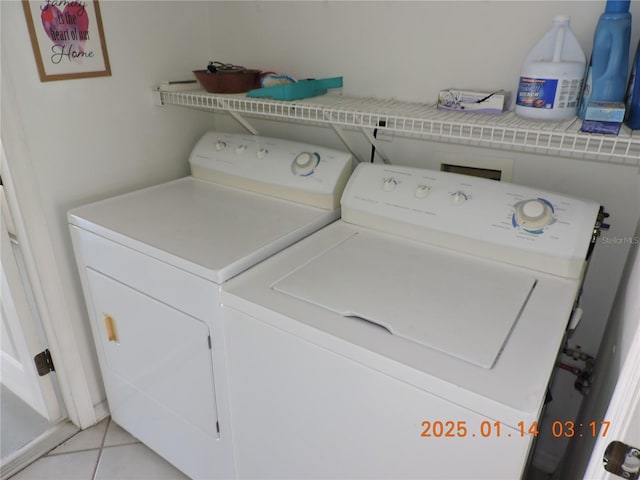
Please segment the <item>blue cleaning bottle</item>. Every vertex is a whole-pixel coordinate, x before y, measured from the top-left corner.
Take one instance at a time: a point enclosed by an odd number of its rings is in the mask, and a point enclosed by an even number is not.
[[[625,118],[624,123],[633,130],[640,130],[640,78],[637,77],[640,73],[640,42],[636,51],[633,63],[627,93]]]
[[[629,12],[630,0],[607,0],[605,11],[600,17],[595,32],[591,62],[588,68],[579,113],[579,117],[583,120],[589,101],[618,102],[624,101],[626,91],[629,68],[629,50],[631,31],[631,16]]]

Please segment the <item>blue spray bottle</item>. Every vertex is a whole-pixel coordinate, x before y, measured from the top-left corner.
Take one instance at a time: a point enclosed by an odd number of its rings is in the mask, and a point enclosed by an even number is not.
[[[626,103],[625,124],[633,130],[640,130],[640,78],[637,77],[640,73],[640,42],[637,48],[632,67],[627,94]]]
[[[600,17],[595,32],[591,62],[588,68],[579,113],[579,117],[583,120],[589,101],[618,102],[624,101],[627,88],[627,81],[629,69],[629,48],[631,32],[631,16],[629,12],[630,0],[607,0],[605,11]]]

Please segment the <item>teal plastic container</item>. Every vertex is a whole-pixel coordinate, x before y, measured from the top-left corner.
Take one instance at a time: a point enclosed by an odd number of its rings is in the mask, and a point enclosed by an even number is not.
[[[276,100],[289,101],[313,97],[326,94],[329,88],[341,88],[343,85],[343,77],[333,77],[324,79],[301,80],[294,83],[261,88],[249,91],[246,97],[261,98],[271,98]]]
[[[630,0],[607,0],[605,11],[600,17],[594,35],[593,51],[590,64],[587,71],[579,113],[579,117],[583,120],[589,101],[610,102],[623,102],[625,98],[629,68],[629,51],[631,32],[631,16],[629,12]]]
[[[626,105],[625,124],[633,130],[640,130],[640,80],[637,75],[640,71],[640,42],[636,51],[633,63],[627,92]]]

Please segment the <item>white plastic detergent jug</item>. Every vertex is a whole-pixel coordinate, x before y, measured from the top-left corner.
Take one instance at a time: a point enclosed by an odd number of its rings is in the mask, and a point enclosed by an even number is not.
[[[569,119],[576,116],[579,98],[586,67],[586,56],[577,39],[569,27],[570,17],[565,15],[559,15],[554,18],[552,27],[530,51],[523,64],[517,94],[515,112],[520,116],[533,119],[548,120],[560,120]]]

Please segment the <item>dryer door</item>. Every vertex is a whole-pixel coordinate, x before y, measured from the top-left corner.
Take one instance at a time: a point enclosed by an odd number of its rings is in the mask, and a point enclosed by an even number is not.
[[[102,369],[110,410],[115,421],[187,474],[195,478],[211,477],[218,433],[211,353],[209,345],[209,330],[204,323],[94,270],[86,268],[93,306],[97,346],[101,351]]]

